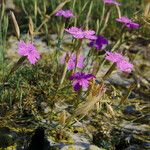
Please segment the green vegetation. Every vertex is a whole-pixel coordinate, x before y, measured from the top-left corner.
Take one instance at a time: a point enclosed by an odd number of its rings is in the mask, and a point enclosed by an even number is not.
[[[109,150],[113,149],[121,143],[130,130],[123,127],[119,124],[125,124],[128,122],[146,124],[146,132],[149,128],[142,117],[147,115],[149,107],[147,101],[149,93],[149,77],[147,73],[149,72],[148,52],[150,31],[149,18],[144,16],[145,7],[142,0],[120,0],[121,6],[104,4],[102,0],[15,0],[13,4],[13,9],[2,0],[0,4],[0,128],[7,127],[11,130],[17,133],[27,133],[39,126],[44,126],[47,132],[46,135],[56,142],[61,142],[69,144],[75,143],[73,139],[68,133],[86,133],[92,142],[98,146]],[[105,36],[109,43],[103,50],[97,52],[96,48],[89,48],[89,41],[72,38],[72,36],[64,37],[68,34],[63,30],[72,26],[79,27],[85,30],[94,30],[97,35]],[[89,86],[87,90],[82,90],[74,91],[72,85],[72,81],[68,80],[71,75],[77,71],[77,66],[78,54],[83,52],[86,56],[85,67],[78,70],[80,71],[94,74],[96,78],[89,81]],[[121,53],[129,58],[129,60],[134,66],[132,73],[117,72],[116,62],[111,64],[105,58],[107,51]],[[24,55],[19,56],[17,52],[18,51],[17,44],[20,40],[29,41],[34,44],[40,52],[40,58],[36,64],[31,65]],[[115,20],[121,16],[129,16],[135,22],[140,24],[140,28],[136,30],[129,30]],[[69,56],[66,53],[64,65],[60,64],[60,58],[64,52],[69,52],[67,51],[76,53],[76,61],[74,70],[67,70]],[[69,19],[55,16],[56,12],[62,8],[72,10],[74,17]],[[133,114],[128,116],[125,112],[127,106],[133,106],[138,111]],[[147,141],[147,135],[142,134],[141,138],[133,137],[138,141]],[[80,127],[74,126],[75,123],[81,123],[84,125]],[[39,40],[42,46],[37,47]],[[122,131],[125,135],[118,136]],[[91,134],[95,136],[92,141]],[[0,133],[0,138],[4,136]],[[96,136],[94,132],[99,132]],[[138,113],[142,114],[139,118]],[[17,140],[14,145],[19,143]],[[130,145],[126,144],[125,148]],[[11,140],[11,144],[7,146],[13,145]],[[10,47],[14,45],[17,47]],[[13,39],[15,42],[10,41]],[[47,52],[44,51],[46,48]]]

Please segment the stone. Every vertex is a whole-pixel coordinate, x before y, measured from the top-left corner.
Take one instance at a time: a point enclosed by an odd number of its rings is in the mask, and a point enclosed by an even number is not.
[[[88,149],[86,150],[106,150],[102,148],[97,147],[99,146],[94,145],[90,145]]]

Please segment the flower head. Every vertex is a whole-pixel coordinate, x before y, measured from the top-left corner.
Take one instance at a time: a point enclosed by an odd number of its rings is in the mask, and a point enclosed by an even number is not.
[[[124,24],[125,24],[125,26],[132,29],[136,29],[140,27],[140,25],[132,21],[132,20],[125,16],[123,16],[121,17],[116,19],[116,21],[120,22]]]
[[[119,61],[117,64],[117,68],[122,71],[125,72],[131,73],[130,72],[132,71],[133,67],[133,65],[127,61],[125,60],[121,60],[123,61]]]
[[[94,78],[95,78],[95,76],[91,74],[87,74],[79,72],[72,74],[69,79],[72,80],[73,80],[72,86],[73,85],[75,91],[77,91],[82,88],[85,89],[87,89],[89,85],[89,81]]]
[[[95,34],[94,36],[95,32],[96,31],[90,30],[85,30],[85,31],[80,28],[74,27],[72,27],[68,29],[65,29],[65,31],[73,35],[74,38],[80,39],[87,38],[85,39],[95,40],[96,38]]]
[[[121,5],[121,3],[120,3],[115,0],[103,0],[105,4],[110,4]]]
[[[120,54],[115,52],[115,53],[110,52],[106,52],[107,56],[106,54],[106,59],[112,62],[119,62],[119,61],[124,59],[124,57]]]
[[[76,63],[76,54],[74,53],[70,54],[72,53],[68,53],[69,55],[69,59],[67,65],[68,70],[71,70],[75,68],[75,66],[78,68],[82,69],[84,66],[84,60],[85,58],[81,55],[79,55],[79,57],[77,61],[77,66]],[[67,54],[66,53],[61,57],[60,62],[62,64],[66,63],[65,62],[66,56]]]
[[[127,61],[125,57],[120,54],[115,52],[115,53],[110,52],[106,52],[107,56],[106,54],[106,59],[114,63],[116,63],[118,69],[124,72],[126,72],[130,73],[132,71],[133,67],[133,65]]]
[[[20,41],[18,44],[18,54],[22,56],[26,56],[31,64],[35,64],[40,58],[40,55],[35,46],[31,43],[25,43],[24,41]]]
[[[57,11],[55,15],[56,16],[62,16],[66,18],[70,18],[74,16],[71,10],[64,10],[60,9],[62,10]]]
[[[97,50],[99,50],[103,49],[104,46],[108,44],[108,40],[106,39],[102,36],[97,36],[97,39],[95,40],[91,40],[91,42],[89,44],[90,47],[96,47]]]

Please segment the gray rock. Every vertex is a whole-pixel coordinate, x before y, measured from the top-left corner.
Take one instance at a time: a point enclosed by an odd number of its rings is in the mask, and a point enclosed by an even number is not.
[[[105,150],[105,149],[97,147],[96,145],[90,145],[88,149],[89,150]]]

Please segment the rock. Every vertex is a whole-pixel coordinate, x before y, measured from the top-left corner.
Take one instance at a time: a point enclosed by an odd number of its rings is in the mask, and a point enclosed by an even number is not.
[[[90,145],[88,149],[86,150],[105,150],[105,149],[97,147],[96,145]]]
[[[150,149],[150,142],[144,142],[141,144],[141,148],[142,147],[146,149]]]
[[[59,150],[84,150],[86,148],[84,148],[80,145],[67,145],[62,148]]]
[[[150,143],[148,142],[144,142],[139,145],[134,144],[136,145],[132,145],[124,149],[125,150],[149,150],[150,148]]]
[[[118,72],[116,73],[111,74],[111,76],[107,78],[107,81],[112,84],[118,86],[125,87],[129,86],[134,83],[134,80],[132,79],[128,79],[120,75],[122,74]]]
[[[126,131],[131,133],[134,134],[134,133],[147,136],[150,136],[149,125],[140,124],[134,123],[129,123],[125,122],[127,123],[123,123],[120,125],[122,128],[122,130],[126,132]]]
[[[123,149],[126,150],[140,150],[139,146],[137,145],[133,145],[129,146],[130,147]]]
[[[136,116],[140,116],[141,114],[142,113],[136,110],[134,105],[132,105],[130,106],[125,107],[124,112],[124,114],[132,115]]]

